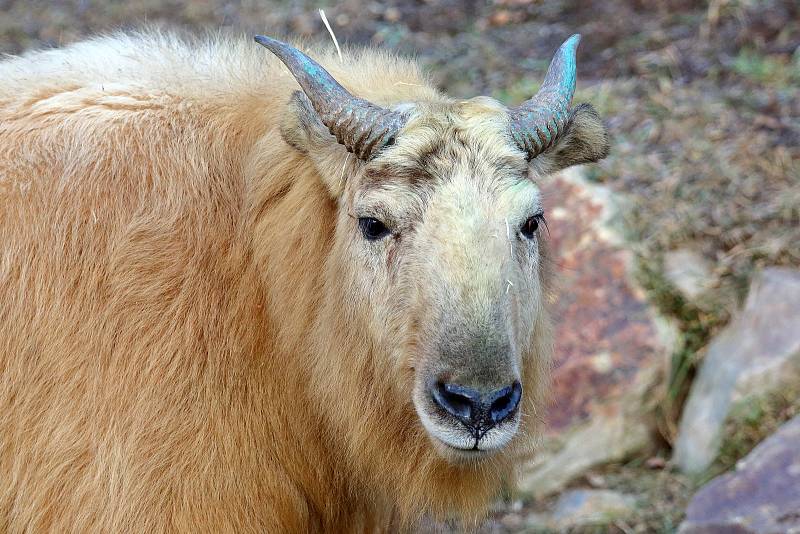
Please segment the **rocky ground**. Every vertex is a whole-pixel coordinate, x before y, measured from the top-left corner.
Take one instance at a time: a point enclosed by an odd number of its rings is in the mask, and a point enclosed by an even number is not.
[[[558,347],[550,430],[539,458],[522,472],[520,488],[502,501],[482,532],[782,532],[800,527],[797,481],[800,451],[796,448],[800,384],[800,314],[798,293],[800,258],[800,6],[795,0],[659,0],[600,0],[549,2],[538,0],[399,0],[380,2],[345,0],[320,6],[318,2],[145,0],[140,2],[97,0],[32,1],[0,0],[0,51],[15,54],[34,47],[61,45],[94,33],[144,24],[329,39],[316,10],[323,6],[340,41],[380,46],[419,56],[439,86],[455,96],[491,95],[512,105],[534,94],[552,52],[572,32],[584,34],[578,57],[578,101],[592,101],[607,120],[614,139],[611,157],[601,163],[544,184],[560,280]]]

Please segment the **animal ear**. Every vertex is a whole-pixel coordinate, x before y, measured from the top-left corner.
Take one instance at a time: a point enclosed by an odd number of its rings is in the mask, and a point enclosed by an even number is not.
[[[304,154],[311,154],[331,141],[337,142],[319,118],[308,99],[301,91],[294,91],[287,106],[281,125],[281,135],[287,143]]]
[[[336,138],[323,123],[306,95],[301,91],[295,91],[292,95],[285,111],[280,128],[283,139],[291,146],[308,157],[314,164],[327,188],[334,198],[339,198],[344,190],[344,177],[351,173],[345,167],[349,162],[351,166],[356,165],[356,159],[348,152],[341,147]]]
[[[608,155],[610,148],[610,143],[608,131],[602,120],[591,104],[585,103],[579,105],[572,110],[564,132],[559,138],[554,145],[533,159],[531,163],[543,174],[551,174],[572,166],[599,161]]]

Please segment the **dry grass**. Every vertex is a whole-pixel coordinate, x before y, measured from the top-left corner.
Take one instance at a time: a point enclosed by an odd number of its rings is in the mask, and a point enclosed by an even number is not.
[[[735,466],[737,461],[745,456],[760,442],[772,434],[785,422],[800,414],[800,387],[796,386],[778,391],[760,398],[750,399],[737,403],[727,419],[724,433],[725,437],[718,457],[712,466],[702,477],[701,482],[707,480],[728,470]]]

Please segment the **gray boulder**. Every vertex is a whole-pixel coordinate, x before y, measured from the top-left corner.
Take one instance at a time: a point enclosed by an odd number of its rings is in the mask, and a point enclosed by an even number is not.
[[[783,534],[800,533],[800,415],[782,426],[775,434],[757,446],[744,460],[740,461],[733,473],[725,474],[711,481],[694,496],[689,505],[686,518],[679,530],[679,534],[714,534],[721,533],[764,534]]]
[[[780,268],[765,269],[754,281],[744,309],[711,343],[691,391],[681,419],[674,459],[680,469],[688,473],[699,473],[708,468],[717,456],[722,439],[723,425],[734,403],[770,393],[800,380],[800,271]]]

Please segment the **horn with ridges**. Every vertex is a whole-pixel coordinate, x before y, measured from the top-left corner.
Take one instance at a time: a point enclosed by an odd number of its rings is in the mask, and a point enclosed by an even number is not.
[[[570,117],[569,108],[576,87],[576,50],[580,40],[580,34],[574,34],[563,43],[554,56],[549,66],[543,83],[536,95],[516,108],[509,110],[511,136],[520,148],[526,151],[530,160],[554,144],[563,133]]]
[[[401,113],[383,108],[351,94],[343,87],[322,67],[315,61],[295,48],[283,42],[265,36],[257,35],[254,40],[276,55],[287,67],[299,84],[323,123],[342,145],[359,158],[366,161],[378,150],[388,143],[402,127],[406,119]]]

